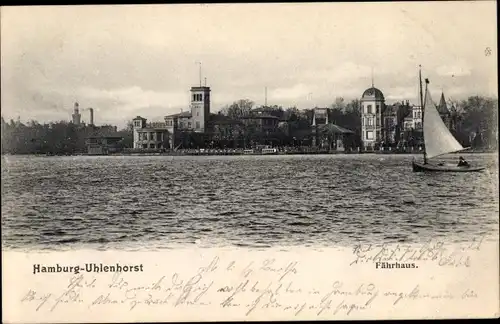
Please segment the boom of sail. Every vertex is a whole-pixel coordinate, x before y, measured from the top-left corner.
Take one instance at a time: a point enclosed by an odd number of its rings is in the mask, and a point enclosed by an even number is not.
[[[433,101],[429,90],[426,88],[424,109],[423,132],[427,158],[430,158],[453,152],[464,150],[461,144],[453,136],[444,123],[439,114],[436,106]]]

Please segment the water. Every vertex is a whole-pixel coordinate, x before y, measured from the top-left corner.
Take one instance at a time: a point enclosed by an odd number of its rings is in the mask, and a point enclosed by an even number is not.
[[[412,173],[410,155],[325,155],[303,156],[219,156],[179,157],[160,156],[54,157],[12,156],[2,158],[2,245],[4,249],[78,249],[83,248],[131,250],[173,248],[180,245],[265,247],[306,246],[350,246],[357,242],[375,243],[388,242],[420,242],[437,236],[452,241],[465,241],[479,235],[498,235],[498,167],[495,155],[476,154],[464,157],[470,161],[489,165],[483,173]]]

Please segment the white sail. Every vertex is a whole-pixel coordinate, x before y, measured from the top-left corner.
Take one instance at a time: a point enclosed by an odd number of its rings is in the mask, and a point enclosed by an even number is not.
[[[427,158],[431,158],[448,153],[459,151],[464,149],[462,146],[454,137],[450,132],[444,123],[439,114],[436,106],[432,100],[430,93],[427,88],[426,90],[424,111],[423,132]]]

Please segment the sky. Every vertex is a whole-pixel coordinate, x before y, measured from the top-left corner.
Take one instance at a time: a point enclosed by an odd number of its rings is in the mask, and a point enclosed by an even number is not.
[[[189,109],[190,87],[199,85],[201,68],[201,83],[211,87],[212,95],[211,111],[215,112],[239,99],[251,99],[257,106],[265,104],[265,87],[268,105],[295,106],[300,109],[329,106],[338,96],[348,100],[359,98],[372,83],[384,93],[387,103],[405,100],[418,104],[418,66],[422,65],[423,78],[429,78],[433,97],[438,99],[442,91],[448,99],[459,100],[472,95],[497,96],[497,36],[496,3],[492,1],[472,2],[434,2],[332,3],[161,5],[1,7],[1,114],[6,119],[36,120],[40,122],[70,120],[75,100],[81,107],[83,120],[88,122],[88,107],[94,108],[95,125],[110,124],[124,127],[128,121],[139,115],[151,121],[161,121],[163,116]]]

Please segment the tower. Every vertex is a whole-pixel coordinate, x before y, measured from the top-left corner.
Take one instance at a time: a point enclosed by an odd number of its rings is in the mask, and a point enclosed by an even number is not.
[[[78,102],[75,102],[74,107],[74,113],[72,115],[72,120],[73,124],[78,125],[80,125],[81,119],[81,114],[79,112],[79,106]]]
[[[448,109],[444,95],[444,93],[442,92],[439,104],[437,108],[439,114],[447,128],[450,129],[451,119],[451,114],[449,109]]]
[[[197,87],[191,87],[191,116],[192,126],[195,132],[205,132],[208,123],[208,119],[210,114],[210,87],[204,86]]]
[[[369,150],[373,149],[376,143],[382,140],[382,111],[385,104],[385,99],[383,93],[372,85],[372,87],[365,90],[360,101],[361,103],[361,122],[362,130],[361,139],[364,147]]]
[[[133,147],[136,148],[142,148],[142,142],[143,138],[141,138],[140,134],[140,130],[146,127],[146,125],[147,119],[143,118],[144,117],[137,116],[137,117],[133,119],[133,139],[134,143]]]
[[[89,125],[93,126],[94,124],[94,113],[93,108],[89,108],[90,118],[90,120]]]

